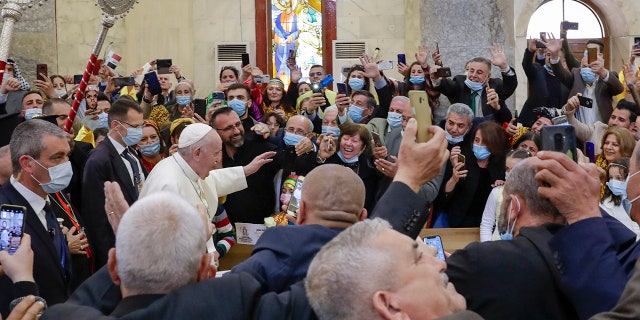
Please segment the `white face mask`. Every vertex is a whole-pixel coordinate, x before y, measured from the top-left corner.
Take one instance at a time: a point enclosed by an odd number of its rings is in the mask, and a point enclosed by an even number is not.
[[[627,186],[627,190],[628,190],[629,182],[632,177],[640,173],[640,171],[638,171],[634,173],[629,175],[628,176],[625,181],[625,185]],[[631,205],[636,201],[639,199],[640,199],[640,195],[639,195],[632,199],[630,199],[628,200]]]
[[[33,175],[31,175],[34,180],[39,183],[43,190],[47,193],[55,193],[64,189],[68,186],[73,175],[73,171],[70,160],[55,166],[47,168],[41,164],[36,160],[32,158],[35,162],[43,168],[47,170],[50,178],[50,182],[46,183],[42,183],[36,179]]]

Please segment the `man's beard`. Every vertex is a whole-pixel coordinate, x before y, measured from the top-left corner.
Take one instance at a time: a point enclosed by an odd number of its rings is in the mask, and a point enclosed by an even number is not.
[[[238,134],[238,135],[232,136],[230,139],[229,144],[234,147],[237,148],[242,147],[244,143],[244,135],[242,134]],[[240,139],[236,141],[232,139],[239,136],[240,138]]]

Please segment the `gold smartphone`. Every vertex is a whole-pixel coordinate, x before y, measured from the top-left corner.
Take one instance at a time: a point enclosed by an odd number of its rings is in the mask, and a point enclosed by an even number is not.
[[[428,97],[426,92],[421,90],[412,90],[408,92],[411,105],[415,118],[418,123],[417,142],[427,142],[431,137],[429,132],[429,128],[432,123],[432,117],[431,108],[428,101]]]
[[[598,48],[587,48],[588,62],[589,64],[597,60]]]

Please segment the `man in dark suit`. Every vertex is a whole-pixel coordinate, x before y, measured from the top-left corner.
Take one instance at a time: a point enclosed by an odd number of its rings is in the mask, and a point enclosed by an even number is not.
[[[56,220],[48,194],[60,191],[67,186],[72,174],[71,168],[67,155],[69,151],[66,134],[59,128],[48,122],[40,120],[30,120],[18,125],[13,134],[10,144],[13,174],[9,181],[0,187],[0,203],[23,206],[27,209],[24,221],[24,232],[31,235],[31,247],[35,256],[33,268],[34,278],[40,290],[40,295],[51,305],[63,302],[68,298],[71,273],[71,260],[67,243]],[[11,281],[6,277],[0,277],[0,311],[6,318],[14,289]]]
[[[601,50],[598,50],[597,59],[589,63],[587,54],[582,59],[582,63],[581,68],[574,68],[570,71],[561,66],[559,54],[561,48],[563,39],[549,39],[545,44],[551,53],[551,57],[550,61],[554,73],[563,84],[570,89],[568,97],[572,97],[579,93],[583,96],[592,99],[593,106],[579,108],[575,118],[588,125],[591,125],[598,121],[604,122],[608,120],[613,110],[613,97],[622,92],[625,89],[619,80],[616,72],[607,70],[604,66]],[[587,44],[588,48],[593,46],[596,50],[600,48],[596,43]]]
[[[451,103],[463,103],[471,107],[476,117],[483,117],[492,116],[497,123],[509,122],[512,116],[504,101],[513,94],[518,84],[515,71],[507,62],[503,47],[499,45],[494,45],[494,48],[490,50],[493,60],[479,57],[473,59],[467,63],[467,76],[459,75],[452,79],[444,78],[436,78],[435,71],[441,67],[437,66],[433,67],[431,71],[431,80],[436,89],[447,97]],[[490,78],[492,65],[498,66],[501,71],[503,79],[494,78]],[[498,104],[491,104],[492,100],[497,98]]]
[[[95,239],[94,248],[97,269],[106,263],[108,250],[115,245],[115,237],[108,222],[107,213],[104,209],[104,181],[115,181],[119,183],[127,203],[131,204],[136,201],[147,173],[134,152],[130,147],[138,143],[142,135],[143,118],[142,110],[135,101],[125,97],[114,102],[110,109],[108,118],[110,129],[108,137],[95,149],[91,152],[85,166],[83,177],[83,198],[81,210],[84,220],[87,224],[88,233]]]

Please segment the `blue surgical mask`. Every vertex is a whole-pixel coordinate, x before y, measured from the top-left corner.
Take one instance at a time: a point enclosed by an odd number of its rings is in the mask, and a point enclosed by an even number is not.
[[[464,135],[461,135],[457,137],[453,137],[449,132],[445,130],[445,133],[446,139],[450,144],[454,145],[459,143],[463,141],[464,137]]]
[[[410,76],[409,81],[414,85],[420,85],[426,82],[424,76]]]
[[[606,182],[607,186],[612,193],[613,194],[617,196],[621,196],[626,199],[626,186],[627,188],[626,181],[613,180],[613,179]]]
[[[230,101],[229,100],[227,105],[235,111],[240,117],[244,115],[246,112],[246,103],[237,99],[234,99]]]
[[[359,107],[355,105],[351,105],[348,110],[348,116],[356,123],[360,123],[363,119],[364,118],[362,115],[362,114],[364,110]]]
[[[285,144],[289,146],[294,146],[301,141],[304,137],[299,135],[294,134],[286,131],[283,139]]]
[[[546,54],[544,53],[540,53],[536,54],[536,59],[539,60],[545,60],[546,56]]]
[[[31,176],[35,181],[39,183],[43,190],[47,193],[55,193],[61,191],[67,187],[73,175],[73,171],[70,160],[58,165],[48,168],[45,167],[36,160],[32,158],[35,162],[43,168],[47,170],[50,178],[50,182],[46,183],[42,183],[39,181],[32,175]]]
[[[178,105],[185,106],[190,104],[191,102],[191,96],[187,96],[189,95],[185,96],[176,96],[176,101]]]
[[[394,112],[390,112],[388,113],[387,122],[391,128],[396,128],[402,126],[402,124],[403,118],[401,114]]]
[[[589,68],[581,68],[580,70],[580,74],[582,78],[585,83],[593,83],[595,80],[596,76],[594,72]]]
[[[491,154],[491,153],[487,147],[474,144],[473,145],[473,152],[475,156],[478,160],[483,160],[488,158]]]
[[[84,123],[82,124],[88,128],[88,129],[92,131],[100,127],[100,120],[98,119],[94,120],[90,118],[93,116],[85,116],[85,117],[82,122]]]
[[[25,119],[28,120],[42,116],[42,109],[36,108],[33,108],[25,110]]]
[[[483,84],[481,83],[475,82],[467,78],[464,82],[466,86],[474,92],[479,91],[483,89]]]
[[[160,142],[159,140],[152,143],[145,145],[141,145],[140,148],[140,152],[145,156],[154,156],[158,154],[160,150]]]
[[[65,89],[56,89],[54,90],[56,94],[58,97],[62,97],[66,95],[67,94],[67,90]]]
[[[333,134],[334,137],[339,137],[340,133],[340,129],[336,127],[328,126],[322,126],[322,130],[321,133],[326,135],[326,134],[330,133]]]
[[[359,155],[354,156],[353,158],[347,159],[344,156],[341,151],[338,151],[337,154],[340,159],[345,163],[349,164],[356,163],[359,159]]]
[[[131,146],[135,145],[141,140],[142,136],[142,128],[134,128],[128,127],[126,128],[127,132],[127,135],[123,137],[124,136],[120,135],[122,138],[126,146]],[[120,134],[119,131],[118,134]]]
[[[348,84],[352,90],[356,91],[361,90],[365,87],[364,86],[365,83],[363,79],[355,78],[351,78],[348,80]]]
[[[12,78],[12,75],[5,72],[4,74],[3,72],[3,82],[10,78]]]
[[[99,123],[98,128],[109,128],[108,115],[107,113],[103,112],[99,114],[98,119]]]
[[[512,226],[510,223],[510,220],[513,202],[511,202],[509,207],[508,214],[509,215],[507,219],[507,227],[505,233],[500,234],[501,241],[502,240],[512,240],[517,220],[517,215]],[[520,210],[520,205],[519,201],[517,197],[514,197],[517,203],[518,207],[518,213]]]

